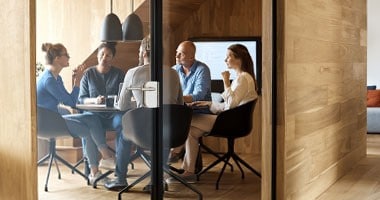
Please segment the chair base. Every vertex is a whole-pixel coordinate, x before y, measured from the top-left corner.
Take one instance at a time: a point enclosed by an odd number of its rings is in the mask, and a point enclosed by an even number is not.
[[[209,170],[213,167],[221,162],[224,162],[222,169],[219,174],[218,178],[216,182],[216,188],[218,191],[219,187],[219,183],[227,165],[231,165],[232,166],[228,161],[232,158],[238,167],[241,172],[242,176],[241,177],[243,180],[245,177],[244,172],[240,164],[244,165],[245,167],[251,171],[256,175],[261,178],[261,174],[252,167],[246,162],[237,155],[234,151],[234,142],[235,138],[227,138],[228,146],[228,152],[224,154],[224,155],[220,157],[220,156],[216,154],[219,158],[207,167],[197,174],[197,176],[198,180],[200,176]],[[231,170],[232,172],[232,167]]]
[[[45,192],[49,191],[48,190],[48,183],[50,175],[52,164],[54,160],[58,173],[58,179],[61,179],[61,175],[57,161],[57,160],[72,170],[72,171],[77,173],[87,180],[88,178],[87,176],[77,169],[72,165],[65,160],[63,158],[56,154],[55,147],[55,140],[53,141],[50,140],[49,142],[50,146],[50,150],[49,154],[45,156],[38,161],[37,165],[39,165],[48,159],[49,159],[48,167],[48,171],[45,183]]]
[[[188,188],[198,194],[198,200],[202,200],[203,198],[203,196],[201,192],[174,173],[173,172],[171,166],[167,165],[169,166],[164,167],[163,171],[180,182]],[[151,170],[150,170],[147,172],[132,183],[126,187],[119,191],[118,196],[118,200],[121,200],[122,198],[122,193],[128,192],[130,189],[151,175]],[[141,152],[143,153],[140,153],[140,156],[148,166],[151,169],[150,158],[145,152]]]
[[[201,154],[200,150],[203,149],[208,153],[212,155],[218,159],[220,159],[224,153],[222,153],[216,152],[211,149],[203,143],[202,137],[200,137],[199,140],[199,154]],[[200,175],[204,173],[206,171],[202,172],[202,169],[199,169],[201,170],[194,172],[197,174],[197,178],[198,182],[199,180]],[[231,168],[231,172],[233,172],[234,169],[232,164],[228,162],[227,165]],[[197,162],[202,162],[202,160],[199,161],[198,159],[202,157],[198,155],[196,167],[200,164]]]
[[[169,169],[168,168],[164,168],[164,172],[168,174],[172,177],[179,181],[181,183],[186,187],[193,191],[194,192],[198,195],[198,200],[202,200],[203,198],[203,196],[201,192],[197,189],[188,183],[180,177],[174,173]],[[131,184],[126,187],[119,192],[118,195],[118,200],[122,200],[122,193],[128,192],[130,189],[151,175],[151,171],[149,169],[149,171],[140,177]],[[166,186],[165,188],[167,188]]]
[[[80,164],[84,163],[84,174],[88,177],[90,173],[90,170],[87,158],[86,157],[82,157],[74,166],[74,168],[77,168]],[[72,170],[72,174],[74,174],[74,172],[76,171]]]

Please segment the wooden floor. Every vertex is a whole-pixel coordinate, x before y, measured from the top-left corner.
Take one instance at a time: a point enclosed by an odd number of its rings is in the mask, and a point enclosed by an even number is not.
[[[99,200],[108,199],[117,199],[118,193],[106,190],[102,185],[96,189],[86,185],[86,181],[78,175],[72,174],[65,166],[60,166],[62,177],[59,181],[57,177],[57,169],[53,166],[48,186],[49,192],[44,192],[44,185],[47,169],[47,165],[38,167],[38,175],[39,179],[38,188],[39,200],[78,200],[95,199]],[[201,180],[196,184],[192,184],[202,192],[204,200],[220,200],[233,199],[239,196],[239,200],[260,200],[261,182],[257,176],[245,169],[245,179],[241,179],[241,175],[237,167],[233,172],[227,169],[220,182],[219,190],[215,190],[215,183],[221,165],[201,176]],[[197,195],[193,192],[180,184],[171,184],[168,191],[164,193],[164,199],[171,199],[175,200],[180,199],[186,200],[197,199]],[[146,182],[134,186],[131,192],[124,193],[122,199],[145,200],[150,199],[150,194],[143,193],[142,189]],[[136,161],[134,170],[129,170],[128,182],[130,183],[140,175],[146,171],[146,166],[140,161]],[[240,155],[256,169],[260,170],[260,158],[249,155]],[[214,159],[209,154],[204,154],[203,159],[205,166]]]
[[[324,193],[317,198],[317,200],[380,200],[380,134],[368,134],[367,145],[367,157],[361,160],[358,164],[354,166],[353,170],[339,180]],[[86,185],[84,179],[75,174],[71,174],[68,170],[62,167],[62,179],[58,180],[55,168],[53,168],[49,184],[49,192],[44,192],[44,183],[46,175],[46,166],[42,166],[38,168],[39,178],[39,199],[44,200],[56,200],[97,199],[101,200],[106,199],[117,199],[117,193],[108,191],[101,186],[96,189]],[[216,168],[201,177],[201,181],[195,185],[203,194],[205,200],[220,200],[235,199],[239,196],[239,200],[256,200],[260,199],[260,179],[251,173],[247,173],[245,180],[240,179],[240,172],[235,170],[232,174],[228,169],[222,178],[219,190],[215,190],[215,182],[219,168]],[[164,199],[197,199],[197,196],[191,191],[181,185],[169,185],[169,192],[165,192]],[[123,199],[143,200],[150,199],[149,194],[141,192],[145,182],[136,186],[131,192],[123,194]],[[127,180],[130,182],[144,172],[145,167],[142,163],[138,162],[135,170],[130,170],[130,176]],[[251,155],[242,156],[255,168],[260,170],[260,159]],[[211,162],[211,157],[208,155],[204,155],[204,163]]]
[[[367,157],[363,159],[354,167],[352,171],[347,174],[339,180],[316,200],[379,200],[380,198],[380,134],[368,134],[367,141]]]

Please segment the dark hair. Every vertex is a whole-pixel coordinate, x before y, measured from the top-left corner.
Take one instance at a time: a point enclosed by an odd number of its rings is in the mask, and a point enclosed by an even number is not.
[[[115,49],[116,43],[117,42],[104,42],[106,43],[101,43],[97,49],[99,51],[104,48],[106,48],[110,49],[113,55],[114,58],[116,54],[116,47]]]
[[[255,82],[255,88],[257,92],[257,85],[254,72],[253,69],[254,66],[252,58],[248,50],[244,45],[240,44],[233,44],[228,47],[229,50],[232,51],[233,55],[237,58],[241,60],[242,64],[241,63],[242,71],[249,73],[252,77]]]
[[[61,56],[62,52],[66,51],[66,48],[60,43],[55,44],[49,43],[43,43],[42,46],[42,51],[46,52],[45,58],[46,62],[46,64],[52,64],[55,58],[59,56]]]

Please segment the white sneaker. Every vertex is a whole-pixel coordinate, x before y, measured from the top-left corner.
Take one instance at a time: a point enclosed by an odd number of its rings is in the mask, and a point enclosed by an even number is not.
[[[88,177],[90,185],[93,185],[96,179],[97,180],[102,174],[99,170],[95,175],[89,174],[89,177]],[[103,185],[110,180],[109,179],[108,177],[107,177],[105,177],[103,178],[97,182],[97,185]]]
[[[115,170],[115,162],[114,158],[109,158],[107,159],[101,159],[99,163],[99,168],[102,168],[108,170]]]

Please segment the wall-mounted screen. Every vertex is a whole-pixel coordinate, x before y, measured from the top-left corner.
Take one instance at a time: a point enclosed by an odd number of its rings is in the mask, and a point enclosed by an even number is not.
[[[207,64],[210,68],[212,83],[212,92],[219,92],[223,91],[223,84],[221,76],[221,72],[227,70],[227,67],[225,61],[227,49],[230,45],[238,43],[246,46],[253,60],[255,73],[259,91],[258,91],[260,95],[261,91],[261,41],[260,37],[240,37],[236,38],[192,38],[189,40],[193,41],[196,46],[196,59]],[[230,70],[231,74],[231,79],[235,79],[236,75],[233,71]]]

